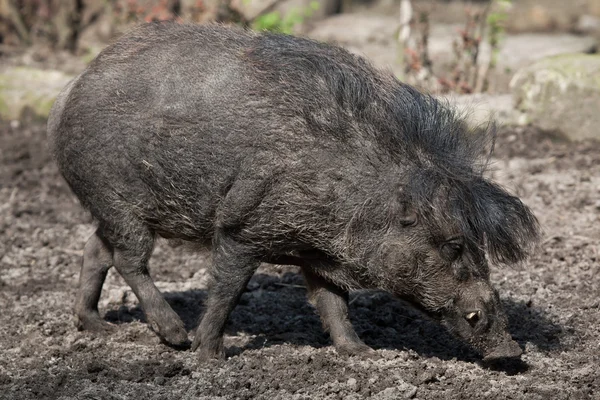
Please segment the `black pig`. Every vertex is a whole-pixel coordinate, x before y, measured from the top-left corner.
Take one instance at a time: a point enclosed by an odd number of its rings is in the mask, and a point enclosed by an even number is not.
[[[75,309],[80,329],[107,329],[96,308],[107,271],[113,264],[138,297],[151,327],[166,341],[176,345],[185,343],[188,337],[183,324],[152,282],[147,267],[156,236],[212,244],[213,262],[208,300],[192,345],[202,358],[223,357],[222,338],[225,322],[260,262],[299,265],[306,278],[310,300],[316,307],[339,352],[353,354],[372,351],[357,336],[347,316],[347,292],[356,288],[384,289],[418,307],[489,358],[520,356],[521,350],[507,332],[507,322],[497,294],[490,285],[486,254],[497,263],[513,263],[524,259],[538,236],[537,220],[522,202],[482,176],[486,162],[485,152],[494,137],[492,131],[472,133],[450,109],[341,48],[294,37],[222,27],[156,23],[141,26],[101,52],[88,68],[61,92],[48,121],[50,145],[61,172],[77,197],[98,221],[98,228],[86,245]]]

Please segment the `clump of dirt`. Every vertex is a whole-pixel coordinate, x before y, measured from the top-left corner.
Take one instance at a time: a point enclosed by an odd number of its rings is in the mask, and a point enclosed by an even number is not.
[[[490,174],[521,197],[537,213],[546,235],[536,255],[522,267],[494,269],[492,276],[509,316],[511,333],[525,350],[523,361],[485,366],[474,352],[424,316],[385,293],[364,291],[351,294],[351,317],[360,336],[378,352],[375,359],[348,358],[337,355],[313,308],[306,301],[304,283],[296,268],[264,265],[250,282],[229,322],[226,334],[227,360],[200,364],[193,353],[166,347],[147,327],[134,295],[117,273],[110,271],[101,300],[101,311],[107,320],[119,326],[115,334],[105,335],[76,331],[70,312],[75,295],[83,245],[94,229],[90,216],[81,209],[48,156],[43,123],[13,128],[3,122],[0,126],[0,394],[1,399],[119,399],[133,397],[153,399],[224,398],[228,399],[401,398],[438,399],[480,398],[499,399],[583,399],[596,397],[600,387],[597,367],[600,363],[600,302],[597,291],[600,286],[600,144],[592,142],[573,144],[558,142],[530,128],[503,128],[499,134]],[[191,332],[197,321],[205,297],[209,255],[160,242],[151,261],[152,273],[160,289]]]

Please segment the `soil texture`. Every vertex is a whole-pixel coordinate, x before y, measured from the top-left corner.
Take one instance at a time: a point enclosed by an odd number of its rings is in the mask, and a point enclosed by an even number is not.
[[[530,128],[503,128],[499,133],[491,174],[533,209],[544,229],[544,238],[535,256],[522,266],[493,269],[492,280],[499,290],[509,317],[511,333],[525,351],[522,360],[485,366],[477,355],[434,322],[385,293],[362,291],[351,294],[351,317],[359,335],[377,351],[377,357],[365,359],[337,355],[314,310],[307,302],[303,279],[295,267],[263,265],[251,281],[229,321],[225,340],[227,360],[200,363],[192,351],[169,348],[148,328],[133,292],[113,269],[109,272],[100,303],[101,314],[118,328],[111,334],[99,334],[76,330],[72,313],[84,243],[94,230],[94,223],[71,193],[48,154],[44,124],[34,123],[25,125],[0,123],[0,399],[367,399],[600,399],[600,143],[561,143]],[[191,338],[205,298],[210,255],[160,240],[151,260],[151,271],[159,289],[187,325]]]

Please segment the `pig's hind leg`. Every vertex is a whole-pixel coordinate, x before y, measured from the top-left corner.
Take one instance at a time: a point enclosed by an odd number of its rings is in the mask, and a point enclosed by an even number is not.
[[[114,251],[113,261],[116,269],[132,289],[140,303],[151,329],[169,344],[177,346],[184,346],[189,343],[187,333],[182,321],[169,305],[153,282],[148,270],[148,262],[154,246],[154,234],[143,225],[130,220],[126,231],[117,231],[111,235]]]
[[[82,330],[99,331],[109,331],[115,328],[100,317],[98,310],[98,303],[101,293],[102,287],[108,271],[113,265],[113,248],[101,235],[98,229],[89,239],[85,246],[82,266],[79,279],[79,289],[77,295],[74,309],[77,327]]]
[[[376,352],[368,346],[359,338],[354,329],[348,316],[348,292],[339,287],[328,282],[324,279],[310,271],[307,267],[302,269],[308,286],[308,295],[310,303],[316,307],[322,321],[325,330],[329,332],[337,352],[343,355],[350,355],[373,356]]]

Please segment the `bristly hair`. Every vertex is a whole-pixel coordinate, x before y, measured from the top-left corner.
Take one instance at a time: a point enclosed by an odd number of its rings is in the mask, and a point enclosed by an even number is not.
[[[498,185],[483,177],[494,149],[496,130],[494,123],[471,130],[461,117],[449,106],[404,84],[400,84],[392,106],[397,135],[402,143],[402,153],[408,159],[411,166],[405,194],[422,214],[430,214],[436,197],[443,193],[448,195],[449,216],[458,223],[467,241],[473,244],[483,244],[491,259],[497,263],[508,264],[519,262],[527,257],[540,237],[539,223],[529,208],[518,198],[510,194]]]
[[[263,75],[261,82],[278,81],[277,89],[286,88],[280,95],[282,103],[300,105],[308,131],[316,135],[332,135],[342,142],[358,136],[375,145],[379,153],[387,155],[406,172],[398,177],[404,186],[403,195],[423,215],[430,215],[435,200],[443,190],[449,197],[449,211],[462,229],[466,238],[474,243],[484,243],[492,260],[501,263],[513,263],[525,258],[540,235],[538,223],[531,211],[517,198],[483,177],[494,147],[496,129],[493,123],[478,129],[470,129],[462,117],[449,105],[400,82],[390,74],[377,70],[364,59],[343,49],[304,39],[268,34],[259,37],[258,42],[247,54],[248,58]],[[307,89],[307,81],[312,82],[312,91]],[[358,121],[360,125],[352,125],[350,121]]]
[[[412,204],[423,214],[430,214],[436,197],[443,193],[448,195],[449,216],[458,223],[467,241],[473,244],[483,244],[491,259],[496,263],[509,264],[519,262],[528,256],[540,237],[539,223],[529,208],[518,198],[484,177],[495,144],[496,128],[494,123],[471,130],[460,115],[448,105],[407,85],[399,84],[392,108],[395,119],[397,136],[403,144],[402,151],[411,164],[405,195],[409,197]]]
[[[467,233],[467,238],[485,238],[486,249],[492,260],[505,264],[511,264],[522,260],[527,257],[534,244],[539,240],[540,232],[538,221],[529,208],[522,203],[520,199],[509,194],[495,183],[479,178],[466,183],[463,188],[459,183],[454,199],[452,209],[458,216],[463,225],[462,230]]]

